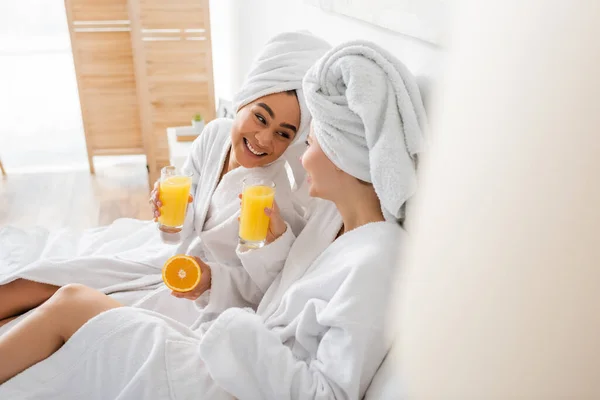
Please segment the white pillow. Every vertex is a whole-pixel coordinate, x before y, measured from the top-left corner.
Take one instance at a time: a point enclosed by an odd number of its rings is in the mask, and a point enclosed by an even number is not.
[[[395,354],[393,345],[392,348],[382,363],[375,375],[365,395],[364,400],[400,400],[406,398],[403,388],[402,380],[397,361],[398,357]]]

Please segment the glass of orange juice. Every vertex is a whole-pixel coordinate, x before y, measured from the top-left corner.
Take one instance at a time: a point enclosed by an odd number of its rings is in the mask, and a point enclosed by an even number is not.
[[[171,233],[176,233],[182,231],[186,213],[192,180],[191,178],[192,174],[179,171],[173,166],[162,167],[159,189],[159,199],[162,204],[160,208],[160,215],[158,218],[159,229],[164,232]]]
[[[240,219],[239,234],[240,244],[244,245],[249,248],[261,248],[265,243],[270,219],[265,213],[265,208],[272,208],[275,194],[275,183],[269,180],[257,178],[247,178],[243,180],[242,202]]]

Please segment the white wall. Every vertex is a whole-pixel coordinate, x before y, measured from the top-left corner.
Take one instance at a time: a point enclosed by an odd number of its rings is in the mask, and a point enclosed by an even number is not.
[[[398,301],[401,332],[395,344],[401,363],[395,371],[402,371],[405,398],[413,400],[434,399],[483,399],[490,400],[523,399],[600,399],[600,312],[600,251],[598,231],[600,224],[600,168],[599,103],[600,9],[594,0],[467,0],[458,7],[452,52],[449,56],[433,134],[435,138],[421,167],[418,202],[415,206],[408,260],[404,263]]]
[[[268,39],[279,32],[306,29],[335,45],[348,40],[361,39],[373,41],[390,51],[406,64],[417,75],[436,75],[441,63],[442,51],[436,46],[354,19],[340,15],[327,13],[318,8],[306,4],[301,0],[210,0],[213,47],[213,55],[216,96],[230,99],[241,85],[254,57]]]

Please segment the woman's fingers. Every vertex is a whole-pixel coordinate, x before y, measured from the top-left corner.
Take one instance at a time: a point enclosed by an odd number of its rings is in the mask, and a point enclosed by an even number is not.
[[[276,202],[273,202],[273,204],[272,208],[265,208],[264,210],[266,215],[270,217],[272,221],[276,222],[277,223],[281,223],[285,225],[285,223],[281,217],[279,208]]]
[[[194,291],[186,292],[181,292],[173,291],[172,290],[171,295],[177,298],[191,300],[196,300],[201,294],[202,293],[198,294]]]
[[[279,237],[286,231],[287,227],[286,223],[281,216],[279,208],[275,200],[272,207],[264,209],[265,214],[270,218],[268,231],[266,239],[267,243],[271,243]],[[240,205],[242,205],[243,195],[239,193],[238,197],[240,200]],[[240,217],[238,217],[238,221],[240,221]]]
[[[154,221],[156,222],[158,217],[160,217],[160,207],[162,207],[162,203],[159,198],[159,189],[160,185],[158,181],[156,182],[155,182],[153,190],[152,189],[151,194],[149,202],[151,204],[152,214],[153,212]]]
[[[268,232],[267,237],[267,242],[270,243],[274,241],[286,232],[287,227],[285,222],[281,216],[279,208],[275,201],[272,208],[265,208],[264,213],[270,217]]]
[[[201,270],[201,278],[198,284],[195,288],[188,292],[183,293],[181,292],[173,292],[171,293],[174,297],[187,299],[193,301],[197,299],[208,290],[211,286],[211,273],[210,266],[198,257],[193,256],[199,265]]]
[[[160,208],[162,205],[162,203],[154,198],[151,198],[151,205],[154,218],[158,218],[161,214],[160,212]]]
[[[171,293],[174,297],[182,299],[186,299],[189,300],[194,301],[201,296],[203,292],[198,293],[197,289],[192,291],[183,293],[174,291]]]
[[[153,191],[151,194],[151,198],[152,202],[155,206],[160,207],[162,206],[162,202],[160,201],[158,191]]]

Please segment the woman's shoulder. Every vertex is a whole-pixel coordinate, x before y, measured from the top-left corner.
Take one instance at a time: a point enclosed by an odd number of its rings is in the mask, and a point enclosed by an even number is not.
[[[407,240],[407,232],[398,224],[394,222],[383,221],[381,222],[369,223],[347,233],[347,237],[348,241],[353,242],[353,245],[357,245],[364,251],[373,251],[388,248],[397,248]]]
[[[357,321],[356,318],[383,326],[381,322],[385,315],[384,311],[397,278],[401,267],[401,259],[400,254],[407,235],[400,226],[391,222],[380,222],[365,225],[343,235],[331,245],[329,256],[323,259],[322,265],[318,274],[327,281],[329,285],[333,285],[333,292],[328,302],[327,309],[331,316],[337,320]]]
[[[345,260],[345,264],[358,268],[363,265],[368,266],[369,270],[373,271],[373,267],[379,270],[393,270],[407,241],[407,235],[405,230],[396,223],[392,222],[378,222],[365,225],[347,233],[340,238],[342,247],[341,253]]]
[[[204,129],[213,131],[214,130],[221,130],[223,129],[230,130],[232,126],[234,121],[233,119],[225,118],[216,118],[208,123],[205,127]]]
[[[195,146],[208,145],[213,144],[219,142],[223,142],[229,139],[231,130],[233,124],[233,120],[225,118],[218,118],[209,122],[204,128],[202,132],[194,142]]]

